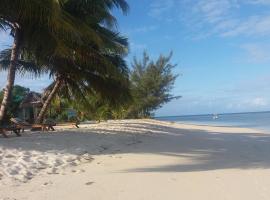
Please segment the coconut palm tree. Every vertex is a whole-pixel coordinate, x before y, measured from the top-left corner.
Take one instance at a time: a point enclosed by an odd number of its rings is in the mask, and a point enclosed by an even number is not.
[[[122,57],[127,51],[128,44],[126,38],[121,37],[119,34],[111,30],[116,23],[116,21],[110,11],[114,7],[121,8],[124,13],[128,10],[128,6],[125,0],[94,0],[90,1],[82,0],[68,0],[63,7],[69,14],[78,19],[97,32],[102,40],[103,47],[98,47],[90,43],[74,48],[74,53],[73,58],[77,57],[71,61],[66,58],[64,60],[57,58],[54,60],[52,72],[55,71],[55,80],[51,89],[46,101],[38,117],[37,122],[41,122],[42,121],[51,102],[60,88],[64,86],[67,88],[73,88],[73,91],[81,91],[81,87],[86,88],[85,92],[88,92],[99,87],[101,92],[106,90],[114,81],[116,76],[124,77],[128,74],[126,65],[122,59]],[[79,88],[76,84],[70,84],[71,76],[68,69],[60,72],[54,69],[59,69],[63,70],[63,64],[65,64],[69,61],[69,68],[73,63],[77,63],[72,67],[78,71],[83,71],[83,75],[78,78],[82,78],[82,76],[87,75],[81,83]],[[110,74],[115,77],[111,79]],[[107,95],[113,90],[109,90]],[[120,94],[115,91],[114,94]],[[106,76],[106,80],[102,79]],[[83,93],[80,94],[84,97]],[[66,74],[67,70],[69,74]]]
[[[22,16],[16,16],[16,13],[20,13],[20,9],[26,7],[29,1],[23,0],[12,1],[13,7],[8,0],[5,0],[0,6],[0,20],[2,28],[10,31],[14,38],[14,44],[11,53],[11,57],[9,65],[8,82],[5,92],[5,97],[1,105],[0,120],[3,118],[15,78],[16,64],[21,51],[25,51],[37,59],[39,63],[45,64],[50,70],[57,66],[55,62],[50,62],[53,60],[62,60],[66,59],[67,63],[71,61],[71,67],[75,59],[68,60],[69,57],[73,58],[75,53],[76,59],[80,59],[83,64],[89,63],[89,59],[92,60],[91,67],[92,73],[98,68],[104,75],[107,69],[100,67],[96,65],[102,63],[112,64],[104,59],[104,53],[113,53],[122,54],[126,51],[127,41],[123,38],[119,37],[119,34],[106,29],[103,24],[113,24],[114,20],[109,11],[114,6],[119,7],[125,12],[128,7],[124,0],[103,0],[99,1],[95,0],[90,1],[82,0],[57,1],[61,4],[57,4],[53,1],[48,0],[41,2],[32,0],[31,2],[40,9],[34,9],[33,14],[31,10],[24,9]],[[56,74],[57,80],[62,77],[62,72]],[[45,26],[40,26],[38,22],[43,22],[44,21]],[[5,4],[9,6],[7,10],[3,9]],[[33,26],[29,23],[32,19]],[[69,37],[65,37],[67,32]],[[81,13],[87,13],[82,16]],[[57,31],[57,35],[53,34]],[[60,63],[59,67],[64,63]],[[13,24],[16,24],[15,29]],[[36,10],[40,12],[35,12]],[[99,38],[101,34],[101,39]]]
[[[29,61],[29,57],[25,57],[21,56],[16,66],[18,72],[23,74],[27,72],[37,76],[43,73],[50,72],[51,77],[54,77],[54,82],[46,88],[43,98],[45,102],[42,109],[39,114],[37,121],[38,123],[42,122],[47,111],[53,99],[58,95],[67,98],[72,102],[81,103],[86,107],[91,105],[88,96],[98,96],[100,100],[102,100],[114,105],[120,104],[130,98],[129,89],[129,83],[128,76],[129,72],[126,64],[121,56],[113,55],[104,55],[98,64],[96,57],[93,64],[89,58],[88,63],[76,61],[76,62],[72,59],[55,58],[51,60],[51,65],[47,66],[43,65],[42,67],[33,59]],[[0,69],[5,70],[10,63],[10,57],[11,49],[0,52]],[[91,64],[99,66],[95,71]]]
[[[12,89],[14,84],[16,71],[16,64],[20,56],[21,52],[26,50],[35,53],[36,58],[52,55],[56,53],[61,54],[59,53],[65,54],[70,51],[69,46],[70,41],[72,41],[72,45],[83,43],[86,41],[99,45],[98,35],[87,26],[72,17],[63,9],[63,5],[66,0],[0,0],[0,30],[8,32],[14,38],[11,53],[10,63],[8,69],[7,83],[4,92],[4,97],[1,104],[0,111],[0,123],[2,122],[5,115],[7,106],[8,106]],[[68,38],[69,43],[65,42]]]
[[[45,101],[36,121],[38,123],[42,122],[49,107],[52,101],[55,97],[58,94],[70,99],[70,101],[74,101],[80,102],[86,105],[88,100],[85,96],[94,95],[99,95],[103,99],[108,101],[112,103],[120,103],[130,97],[129,92],[129,81],[128,76],[129,72],[126,64],[122,57],[115,55],[104,55],[100,63],[97,63],[95,57],[94,64],[99,67],[95,70],[94,70],[91,64],[91,60],[87,63],[83,63],[65,60],[55,59],[54,62],[55,62],[53,66],[58,66],[50,69],[51,76],[55,77],[53,82],[45,91]],[[107,62],[102,62],[105,60]]]
[[[28,44],[34,45],[38,40],[35,41],[36,37],[33,37],[41,30],[45,28],[49,29],[53,31],[57,30],[61,26],[62,26],[60,22],[63,22],[61,15],[60,11],[60,4],[53,0],[46,0],[40,1],[30,0],[15,0],[11,1],[7,0],[0,0],[0,29],[4,30],[9,32],[12,37],[14,38],[11,53],[10,62],[9,66],[8,71],[7,83],[4,92],[4,97],[1,104],[0,111],[0,122],[2,122],[6,112],[7,107],[9,103],[11,92],[14,84],[15,78],[16,68],[16,64],[23,48]]]

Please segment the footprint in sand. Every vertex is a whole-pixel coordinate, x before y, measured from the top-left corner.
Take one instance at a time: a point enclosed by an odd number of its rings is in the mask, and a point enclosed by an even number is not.
[[[48,174],[59,174],[58,169],[59,168],[52,168],[51,170],[46,173]]]
[[[69,162],[73,162],[77,159],[73,157],[69,157],[71,158],[67,158],[66,161]]]
[[[29,180],[33,178],[33,174],[30,172],[28,170],[24,176],[27,180]]]
[[[86,153],[87,154],[84,154],[78,159],[82,162],[90,162],[94,160],[93,158],[90,154]]]
[[[63,165],[64,163],[62,160],[58,159],[56,159],[54,165],[56,167]]]
[[[21,159],[24,160],[26,162],[30,162],[31,161],[31,157],[29,156],[25,156]]]
[[[9,174],[15,176],[13,175],[18,175],[20,173],[16,170],[11,170],[10,169]]]
[[[17,162],[11,161],[10,160],[8,164],[7,162],[7,167],[9,168],[14,166],[16,163]]]
[[[48,182],[43,183],[43,186],[48,186],[53,184],[53,182],[52,181],[48,181]]]
[[[88,182],[84,184],[87,185],[89,185],[87,186],[94,184],[96,182]]]
[[[14,158],[15,156],[16,155],[9,154],[4,157],[6,158]]]
[[[25,152],[24,155],[29,156],[33,155],[32,154],[31,152]]]
[[[73,167],[78,166],[78,163],[74,162],[70,162],[72,163],[69,163],[69,166]]]
[[[47,164],[43,161],[41,160],[39,160],[37,161],[39,165],[43,166],[47,166],[49,164]]]

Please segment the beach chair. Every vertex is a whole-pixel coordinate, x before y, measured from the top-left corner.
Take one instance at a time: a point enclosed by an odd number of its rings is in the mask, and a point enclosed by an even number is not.
[[[10,120],[14,125],[15,126],[21,130],[23,133],[24,131],[24,130],[28,128],[32,130],[33,131],[37,130],[48,131],[52,130],[53,131],[55,130],[53,126],[57,125],[54,122],[50,121],[45,122],[40,124],[31,124],[22,120],[23,119],[17,118],[11,118]]]
[[[6,139],[8,137],[6,133],[6,130],[5,129],[0,127],[0,134],[2,134]]]
[[[1,127],[0,128],[0,134],[1,134],[6,138],[8,138],[7,132],[9,131],[15,133],[17,137],[20,137],[21,136],[20,131],[20,129],[14,126],[3,126]]]
[[[80,128],[79,125],[81,123],[77,122],[73,125],[77,128]]]
[[[57,123],[57,126],[72,126],[76,128],[80,128],[79,125],[80,124],[78,120],[77,122],[69,122],[61,123]]]

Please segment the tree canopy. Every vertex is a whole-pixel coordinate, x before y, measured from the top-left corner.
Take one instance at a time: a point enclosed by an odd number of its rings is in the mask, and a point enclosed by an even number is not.
[[[29,94],[30,90],[29,88],[25,88],[25,87],[19,85],[15,85],[12,92],[11,98],[11,102],[8,107],[7,110],[7,118],[16,117],[17,117],[18,113],[18,112],[20,109],[20,105],[24,98]],[[0,94],[0,101],[2,101],[4,93],[4,91],[1,91]]]
[[[171,94],[175,81],[178,76],[173,73],[173,69],[177,66],[170,63],[173,54],[171,52],[168,56],[160,55],[156,61],[150,59],[149,55],[145,51],[141,60],[135,57],[132,63],[132,68],[130,80],[131,82],[131,89],[134,102],[130,108],[129,115],[132,117],[148,117],[154,114],[152,113],[166,103],[174,99],[179,98],[179,96],[174,96]]]
[[[167,56],[162,55],[156,60],[151,60],[145,51],[142,60],[135,57],[129,69],[124,58],[128,52],[128,39],[120,34],[117,30],[117,21],[113,14],[112,9],[119,9],[125,14],[129,11],[129,6],[125,0],[52,0],[36,1],[16,0],[12,1],[4,0],[0,2],[0,29],[8,31],[14,39],[12,48],[0,52],[0,70],[8,71],[7,83],[2,95],[0,111],[0,124],[2,122],[10,103],[13,104],[12,92],[16,73],[30,73],[37,77],[43,73],[49,74],[53,81],[46,89],[43,95],[43,106],[35,122],[41,123],[51,105],[56,105],[55,102],[66,102],[62,105],[83,111],[84,116],[94,118],[136,118],[152,116],[156,110],[166,103],[178,97],[171,94],[177,76],[172,72],[176,65],[171,64],[172,52]]]
[[[111,12],[112,8],[120,8],[125,14],[128,9],[128,5],[125,0],[59,0],[61,1],[48,0],[40,2],[34,1],[16,1],[12,2],[6,1],[0,3],[0,23],[3,30],[9,31],[14,38],[14,43],[10,53],[7,70],[8,70],[8,79],[0,111],[0,122],[5,114],[7,106],[10,102],[11,90],[12,92],[16,72],[19,68],[20,63],[20,69],[34,70],[39,68],[34,66],[40,66],[40,69],[44,69],[59,80],[61,79],[61,85],[68,83],[77,93],[91,92],[93,89],[97,92],[103,92],[105,95],[105,90],[110,91],[106,94],[114,94],[110,88],[114,86],[124,89],[127,76],[127,69],[123,57],[127,52],[128,46],[127,39],[123,37],[113,29],[115,27],[116,21]],[[52,98],[48,98],[44,105],[46,107],[42,109],[39,121],[41,121]],[[30,58],[28,63],[34,63],[31,68],[26,68],[30,65],[25,65],[21,64],[25,55]],[[58,87],[52,92],[57,93]]]
[[[171,93],[176,79],[178,76],[173,71],[176,66],[177,65],[171,64],[172,52],[168,56],[160,55],[157,60],[151,60],[147,53],[145,52],[142,59],[134,58],[130,68],[131,68],[130,77],[129,79],[130,83],[130,92],[133,99],[129,101],[125,101],[120,105],[116,106],[111,104],[107,101],[102,101],[99,97],[94,95],[86,96],[88,100],[89,104],[85,105],[81,103],[76,102],[72,104],[72,107],[79,111],[83,111],[83,113],[86,118],[90,118],[98,120],[109,119],[138,118],[143,118],[152,117],[155,111],[165,104],[169,102],[174,99],[180,98],[180,96],[175,96]]]

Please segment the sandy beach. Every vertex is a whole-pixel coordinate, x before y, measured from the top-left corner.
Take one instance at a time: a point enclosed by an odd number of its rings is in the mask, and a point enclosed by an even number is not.
[[[27,132],[21,137],[12,137],[8,139],[0,138],[0,200],[73,200],[77,199],[84,200],[137,200],[148,199],[161,200],[167,199],[210,200],[231,200],[238,199],[253,200],[270,199],[270,135],[253,129],[203,126],[180,124],[150,120],[123,120],[103,122],[96,124],[81,125],[80,129],[58,128],[54,133],[33,133]]]

